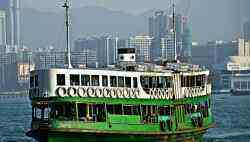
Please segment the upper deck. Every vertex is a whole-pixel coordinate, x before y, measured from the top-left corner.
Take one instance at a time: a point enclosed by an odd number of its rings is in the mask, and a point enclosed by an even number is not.
[[[209,71],[207,70],[185,64],[169,64],[166,66],[162,66],[147,64],[143,65],[133,66],[129,65],[129,69],[127,68],[128,66],[112,67],[104,69],[52,69],[36,70],[31,72],[30,83],[30,95],[31,99],[37,99],[53,97],[68,98],[68,97],[75,98],[77,97],[82,98],[113,98],[152,99],[163,99],[168,100],[190,98],[204,96],[211,93],[211,86],[208,82]]]

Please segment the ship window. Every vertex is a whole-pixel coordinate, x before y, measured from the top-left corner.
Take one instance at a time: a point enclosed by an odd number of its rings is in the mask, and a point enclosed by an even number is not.
[[[119,75],[118,80],[118,87],[124,87],[124,77],[120,77]]]
[[[152,77],[148,76],[141,76],[140,78],[141,84],[143,88],[146,92],[148,92],[150,88],[170,88],[171,86],[172,81],[171,77],[163,76],[156,76]]]
[[[135,105],[136,106],[132,106],[132,115],[139,115],[140,111],[139,110],[139,106]]]
[[[125,87],[130,88],[131,88],[131,78],[129,77],[125,77]]]
[[[241,84],[241,89],[247,89],[247,81],[242,81]]]
[[[38,75],[35,75],[35,87],[38,87]]]
[[[133,107],[129,105],[124,105],[123,107],[124,115],[132,115],[133,113],[133,108],[132,110]]]
[[[33,88],[34,86],[34,77],[30,77],[30,88]]]
[[[162,78],[161,76],[162,85],[163,83],[162,87],[165,88],[170,88],[171,87],[172,79],[173,78],[169,77],[163,76]],[[158,88],[160,88],[159,86]],[[159,80],[159,82],[160,82],[160,81]]]
[[[137,78],[135,76],[133,79],[133,88],[137,88],[138,86]]]
[[[182,76],[181,79],[181,86],[184,87],[195,87],[195,86],[199,87],[204,86],[205,81],[205,77],[202,75],[198,75],[200,76]]]
[[[99,76],[97,75],[92,75],[91,78],[92,86],[99,86]]]
[[[81,85],[84,86],[90,86],[90,76],[88,75],[81,75]]]
[[[170,107],[159,107],[159,115],[163,116],[170,115],[171,114]]]
[[[195,83],[196,77],[194,76],[189,77],[192,79],[190,79],[191,81],[191,86],[190,87],[196,86],[195,85]]]
[[[113,87],[117,87],[117,77],[115,76],[110,76],[110,86]]]
[[[73,86],[79,86],[80,84],[80,76],[75,74],[74,75],[70,75],[70,85]]]
[[[157,88],[158,83],[157,82],[157,78],[159,77],[153,76],[155,77],[150,77],[152,81],[152,85],[151,88]]]
[[[250,89],[250,81],[247,82],[248,86],[248,89]]]
[[[102,85],[103,87],[107,87],[108,85],[108,76],[102,76]]]
[[[66,85],[65,84],[65,74],[57,74],[57,85],[62,86]]]
[[[122,105],[107,105],[107,109],[109,114],[113,114],[122,115]]]
[[[202,86],[202,76],[198,75],[200,76],[196,76],[196,86]]]

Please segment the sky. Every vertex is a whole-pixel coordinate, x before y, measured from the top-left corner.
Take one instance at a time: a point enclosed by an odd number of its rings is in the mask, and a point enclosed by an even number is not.
[[[132,14],[138,14],[146,11],[152,9],[167,9],[169,6],[169,1],[171,0],[72,0],[72,4],[75,8],[79,7],[90,6],[99,6],[107,8],[112,10],[119,11],[123,11]],[[22,7],[27,8],[35,8],[44,11],[56,11],[60,9],[60,6],[63,2],[63,0],[22,0]],[[176,0],[176,2],[180,1],[181,0]],[[188,0],[183,0],[186,1],[190,1]]]
[[[218,39],[225,39],[229,40],[233,37],[236,37],[241,31],[241,26],[246,20],[250,20],[250,10],[249,8],[250,4],[250,0],[175,0],[178,7],[178,11],[190,11],[189,14],[183,14],[185,15],[189,15],[191,20],[193,33],[202,33],[206,28],[207,33],[204,33],[202,37],[198,34],[194,35],[194,39],[209,39],[214,38],[211,40]],[[170,0],[71,0],[74,8],[89,6],[98,6],[107,8],[113,10],[117,11],[121,11],[135,15],[140,14],[149,10],[162,9],[168,9],[170,5]],[[27,8],[34,8],[41,11],[54,11],[52,12],[63,10],[61,6],[65,0],[22,0],[22,7]],[[191,1],[191,5],[189,7],[189,1]]]

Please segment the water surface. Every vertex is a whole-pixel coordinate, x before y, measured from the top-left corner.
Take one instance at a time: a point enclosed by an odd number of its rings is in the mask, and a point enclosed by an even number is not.
[[[219,95],[214,95],[214,115],[216,123],[216,128],[210,129],[208,133],[204,137],[204,142],[246,142],[250,141],[250,96],[241,96]],[[30,102],[27,96],[0,96],[0,142],[34,142],[34,140],[26,136],[25,137],[25,132],[30,128],[31,114],[31,109]]]

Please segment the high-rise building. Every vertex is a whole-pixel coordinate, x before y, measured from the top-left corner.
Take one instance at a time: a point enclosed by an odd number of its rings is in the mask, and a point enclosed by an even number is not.
[[[250,57],[250,41],[245,39],[239,39],[238,42],[238,56],[246,56]]]
[[[94,56],[91,54],[95,54],[96,58],[96,62],[95,64],[99,67],[105,67],[108,65],[112,65],[116,63],[117,61],[117,49],[121,47],[125,47],[126,43],[126,41],[117,37],[111,36],[113,35],[107,35],[109,36],[105,36],[86,38],[81,38],[75,41],[74,51],[78,51],[89,50],[89,52],[92,53],[88,55]]]
[[[161,60],[166,61],[175,61],[177,55],[177,51],[175,50],[180,49],[181,49],[182,45],[182,42],[180,42],[176,41],[175,36],[173,32],[174,31],[170,31],[166,37],[162,38],[161,37],[160,56]]]
[[[82,62],[81,64],[84,64],[85,66],[92,67],[96,66],[97,61],[97,57],[98,41],[96,38],[80,38],[74,41],[74,47],[72,51],[78,53],[76,52],[83,54],[78,56],[80,57],[79,58],[75,57],[72,58],[75,58],[71,60],[74,60],[76,63],[77,61],[77,60]],[[78,63],[79,66],[80,63]]]
[[[186,58],[190,58],[192,55],[191,51],[192,45],[192,33],[190,28],[187,23],[184,27],[183,33],[182,36],[183,47],[182,50],[183,50],[182,52],[182,56]]]
[[[16,52],[17,50],[16,48],[20,47],[20,41],[21,43],[20,34],[20,0],[1,0],[0,3],[0,10],[1,10],[5,11],[6,15],[6,41],[8,46],[6,47],[9,48],[7,51],[12,52]]]
[[[163,37],[167,34],[167,14],[163,11],[156,11],[154,16],[150,17],[149,20],[149,36],[156,38],[154,39],[159,39]]]
[[[180,14],[175,14],[175,19],[173,23],[173,16],[174,15],[167,15],[165,12],[161,11],[157,11],[154,16],[149,18],[149,32],[151,37],[153,37],[151,52],[151,56],[152,60],[160,60],[158,59],[171,60],[172,62],[172,56],[182,61],[187,61],[189,60],[187,59],[191,57],[191,50],[192,42],[191,31],[188,24],[188,19]],[[173,30],[175,28],[175,34],[174,36]],[[173,55],[174,52],[177,55]],[[175,26],[172,24],[175,23]],[[176,46],[175,44],[176,41]],[[171,47],[170,45],[171,42]],[[169,48],[174,48],[172,49]]]
[[[250,21],[248,21],[244,23],[243,27],[244,39],[250,40]]]
[[[6,12],[2,10],[0,10],[0,45],[5,45],[6,43]]]
[[[135,48],[136,50],[136,61],[139,62],[150,62],[151,60],[151,50],[152,42],[153,38],[149,36],[137,36],[133,37],[130,37],[128,45],[131,48]]]

